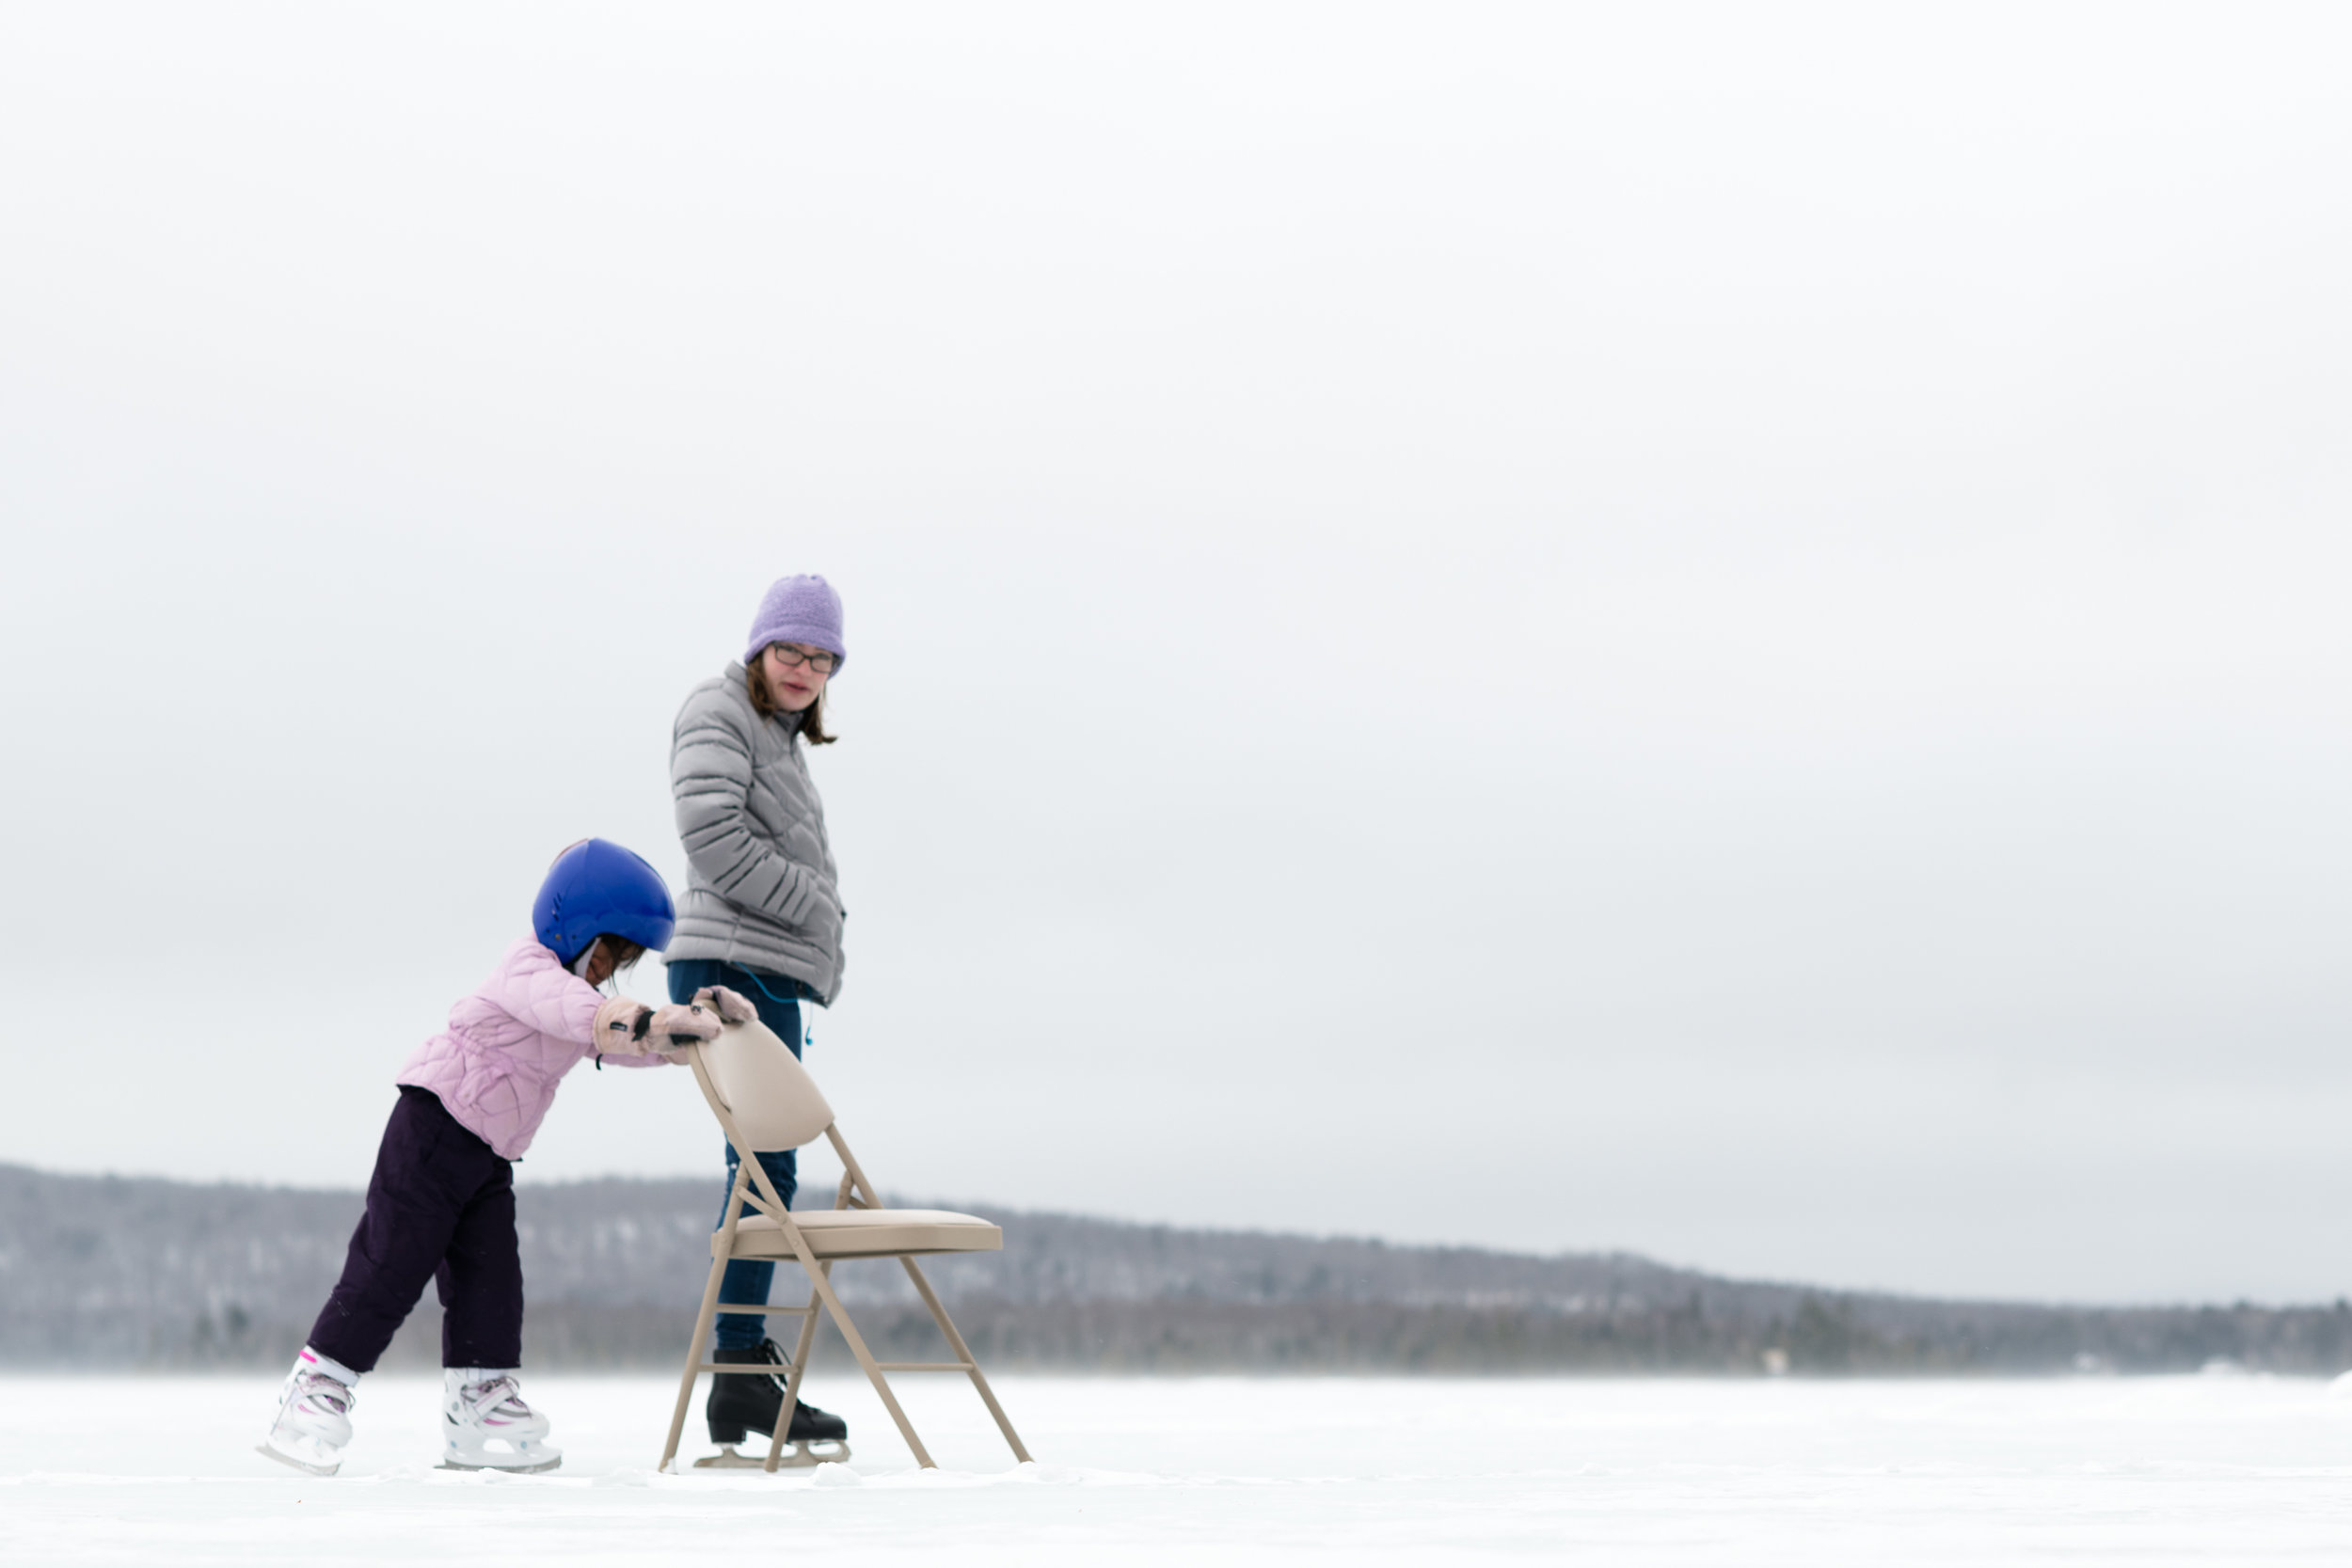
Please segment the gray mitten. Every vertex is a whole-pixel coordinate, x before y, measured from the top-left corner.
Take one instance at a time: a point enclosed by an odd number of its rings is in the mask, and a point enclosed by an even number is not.
[[[711,986],[699,989],[693,995],[693,1003],[716,1012],[725,1023],[745,1023],[755,1021],[758,1016],[755,1005],[741,994],[726,987]]]

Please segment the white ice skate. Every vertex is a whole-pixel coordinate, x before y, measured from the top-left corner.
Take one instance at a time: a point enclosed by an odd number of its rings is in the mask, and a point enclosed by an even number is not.
[[[305,1346],[283,1387],[278,1417],[257,1453],[314,1475],[332,1476],[339,1470],[342,1450],[351,1440],[352,1427],[347,1415],[356,1401],[356,1372]]]
[[[561,1451],[546,1443],[550,1423],[523,1402],[512,1369],[445,1369],[443,1417],[445,1453],[442,1468],[463,1470],[493,1469],[525,1474],[553,1470],[561,1464]]]

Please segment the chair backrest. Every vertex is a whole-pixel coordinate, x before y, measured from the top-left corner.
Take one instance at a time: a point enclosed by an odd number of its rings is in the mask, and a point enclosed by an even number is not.
[[[762,1023],[755,1022],[725,1024],[720,1037],[699,1048],[710,1081],[720,1102],[754,1150],[770,1151],[796,1148],[820,1136],[835,1118],[830,1105],[787,1045]]]

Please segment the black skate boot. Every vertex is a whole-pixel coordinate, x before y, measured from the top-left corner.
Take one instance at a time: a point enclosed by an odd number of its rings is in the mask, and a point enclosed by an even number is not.
[[[739,1454],[735,1446],[745,1441],[748,1433],[771,1439],[783,1406],[784,1380],[771,1372],[749,1374],[716,1374],[705,1409],[711,1441],[722,1445],[722,1453],[695,1462],[695,1467],[765,1467],[765,1453]],[[796,1467],[848,1460],[847,1423],[838,1417],[796,1401],[779,1465]],[[769,1339],[752,1350],[715,1350],[713,1363],[779,1366],[785,1361],[775,1341]],[[812,1449],[811,1444],[829,1445],[823,1451]]]

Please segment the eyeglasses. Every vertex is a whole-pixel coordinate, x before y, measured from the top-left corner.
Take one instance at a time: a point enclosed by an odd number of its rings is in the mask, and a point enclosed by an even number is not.
[[[787,644],[770,644],[766,652],[774,656],[787,668],[796,668],[805,665],[820,674],[829,674],[836,667],[836,655],[829,651],[821,651],[812,654],[804,654]]]

